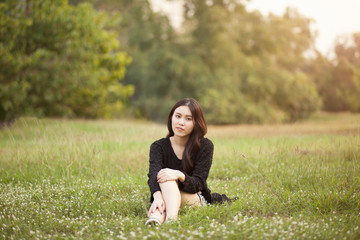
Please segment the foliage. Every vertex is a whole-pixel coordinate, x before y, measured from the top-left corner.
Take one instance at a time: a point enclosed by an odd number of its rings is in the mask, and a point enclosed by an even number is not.
[[[9,120],[20,114],[30,114],[48,116],[112,117],[123,115],[125,111],[133,116],[163,122],[175,100],[186,97],[193,97],[199,100],[204,109],[208,123],[215,124],[293,122],[305,118],[322,107],[331,111],[359,111],[359,75],[359,36],[355,33],[352,38],[338,40],[335,47],[336,57],[333,61],[321,55],[314,47],[316,32],[312,30],[312,20],[300,14],[297,10],[289,8],[282,16],[272,15],[264,16],[260,12],[247,10],[244,2],[233,0],[184,0],[184,21],[180,29],[173,29],[166,15],[152,11],[150,0],[70,0],[68,6],[66,1],[1,1],[0,44],[0,63],[3,67],[0,72],[0,121]],[[99,12],[95,11],[88,3],[92,4]],[[129,105],[132,112],[125,108]]]
[[[185,21],[180,31],[174,31],[167,18],[160,14],[152,12],[148,0],[128,1],[108,1],[91,0],[98,9],[114,12],[119,11],[123,17],[117,29],[127,34],[119,37],[125,50],[132,56],[133,62],[128,68],[124,81],[135,86],[135,93],[131,100],[132,104],[137,110],[136,115],[154,120],[163,121],[174,102],[182,97],[195,97],[203,105],[208,122],[216,124],[296,121],[305,117],[320,107],[320,101],[314,84],[308,75],[302,69],[305,62],[304,53],[313,48],[314,34],[310,29],[311,20],[304,17],[294,10],[289,9],[284,16],[263,16],[258,12],[248,12],[245,6],[237,1],[184,1],[184,11]],[[74,4],[83,0],[72,0]]]
[[[133,94],[133,87],[120,85],[119,80],[125,75],[125,66],[130,63],[130,59],[125,53],[118,51],[119,45],[116,33],[106,29],[113,19],[109,18],[106,13],[98,13],[88,4],[82,4],[78,6],[69,6],[66,1],[61,0],[53,1],[48,0],[40,1],[1,1],[0,6],[0,68],[0,121],[8,121],[21,114],[32,114],[43,116],[109,117],[123,113],[127,99]]]
[[[306,117],[312,112],[320,107],[320,101],[314,84],[308,75],[302,69],[305,64],[304,52],[312,50],[314,38],[313,34],[310,30],[310,20],[302,16],[295,9],[290,9],[281,17],[272,15],[265,17],[257,12],[248,12],[243,5],[232,1],[215,1],[211,4],[205,1],[186,1],[188,6],[188,24],[193,26],[192,36],[194,40],[193,46],[211,71],[214,80],[209,84],[205,94],[199,97],[204,105],[211,123],[237,123],[242,122],[250,123],[273,122],[295,121]]]
[[[334,52],[334,57],[331,59],[326,58],[319,53],[314,59],[309,60],[307,70],[312,77],[313,78],[323,102],[323,109],[327,111],[343,111],[360,112],[360,33],[354,33],[352,34],[339,37],[335,43]]]
[[[176,48],[173,43],[176,35],[167,17],[152,11],[149,0],[124,1],[106,0],[108,1],[93,0],[89,0],[97,9],[114,13],[119,13],[122,17],[120,23],[114,27],[118,32],[125,33],[118,37],[121,44],[121,49],[129,53],[133,61],[128,67],[124,80],[124,84],[131,84],[135,86],[135,92],[131,100],[132,105],[135,110],[133,114],[138,117],[143,117],[155,120],[163,119],[172,103],[184,96],[182,89],[174,89],[179,83],[179,79],[174,79],[174,72],[181,71],[182,67],[178,63],[184,64],[185,58],[178,56]],[[78,4],[86,1],[82,0],[73,0],[69,2],[73,4]]]
[[[0,239],[205,239],[358,239],[360,235],[360,167],[359,128],[360,114],[320,114],[304,123],[299,122],[291,125],[268,125],[210,126],[208,136],[214,143],[215,149],[213,163],[208,180],[209,187],[213,192],[225,193],[231,197],[240,197],[237,201],[229,205],[209,206],[198,208],[181,208],[179,221],[150,229],[144,225],[149,205],[149,190],[147,185],[148,157],[149,146],[156,139],[166,135],[166,126],[142,121],[106,120],[62,120],[27,118],[20,118],[16,123],[0,132]]]
[[[332,74],[327,80],[327,89],[323,93],[325,109],[331,111],[345,111],[360,112],[360,33],[355,33],[350,36],[344,36],[343,38],[339,38],[335,46],[335,51],[336,57],[335,62],[330,69]]]

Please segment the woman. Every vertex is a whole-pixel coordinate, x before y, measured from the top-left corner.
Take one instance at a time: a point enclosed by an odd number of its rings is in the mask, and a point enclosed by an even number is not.
[[[202,110],[198,102],[194,99],[190,98],[179,100],[172,108],[168,116],[167,125],[169,133],[166,137],[154,142],[150,148],[150,160],[148,178],[148,184],[150,188],[151,196],[151,206],[148,213],[149,218],[146,222],[146,225],[162,224],[163,222],[177,219],[178,213],[180,206],[185,204],[195,206],[208,203],[229,201],[225,195],[211,194],[206,182],[211,166],[213,154],[213,145],[211,141],[204,137],[207,132],[207,127]]]

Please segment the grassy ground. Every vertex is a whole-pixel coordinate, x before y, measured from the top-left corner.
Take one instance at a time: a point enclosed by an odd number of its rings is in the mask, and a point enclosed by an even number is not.
[[[153,141],[166,135],[165,126],[146,122],[128,121],[44,120],[28,118],[20,119],[10,128],[0,130],[0,239],[89,239],[280,239],[360,239],[360,115],[341,114],[337,115],[318,114],[308,121],[289,125],[237,126],[209,127],[208,137],[215,143],[214,161],[208,181],[210,189],[240,199],[230,205],[208,206],[195,209],[183,208],[180,213],[179,221],[154,228],[145,227],[144,223],[149,205],[149,192],[147,184],[148,156],[149,146]]]

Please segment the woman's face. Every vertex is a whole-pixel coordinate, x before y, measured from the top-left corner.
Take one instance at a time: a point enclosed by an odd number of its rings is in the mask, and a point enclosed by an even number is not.
[[[175,136],[182,137],[187,137],[190,135],[194,128],[194,124],[193,117],[190,110],[188,106],[181,106],[177,108],[176,108],[173,114],[172,119],[172,129],[173,131]]]

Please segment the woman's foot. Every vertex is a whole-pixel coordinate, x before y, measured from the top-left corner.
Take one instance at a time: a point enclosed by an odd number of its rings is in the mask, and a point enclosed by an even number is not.
[[[154,217],[152,217],[148,219],[145,223],[145,225],[150,227],[154,226],[161,225],[161,224],[160,220]]]

